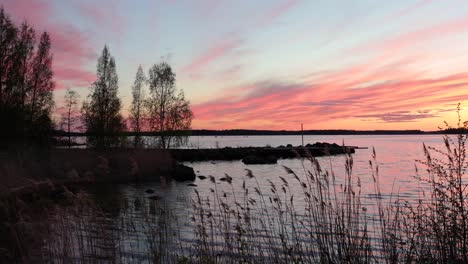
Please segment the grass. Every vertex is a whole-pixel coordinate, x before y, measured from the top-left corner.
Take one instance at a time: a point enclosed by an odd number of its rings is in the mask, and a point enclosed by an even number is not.
[[[345,156],[344,177],[339,177],[330,158],[327,171],[317,159],[309,155],[300,174],[284,166],[289,177],[281,177],[276,181],[269,181],[269,186],[261,185],[255,175],[248,169],[242,183],[242,192],[237,192],[232,184],[237,180],[227,175],[220,179],[208,177],[212,187],[209,193],[201,194],[195,190],[189,217],[192,236],[188,238],[181,230],[185,228],[183,217],[177,215],[163,202],[142,197],[128,197],[123,200],[120,211],[111,217],[86,194],[70,194],[71,206],[48,205],[40,214],[40,222],[22,200],[2,200],[2,230],[10,229],[8,238],[11,247],[0,246],[0,260],[14,260],[26,263],[33,258],[35,262],[60,263],[126,263],[137,262],[158,263],[468,263],[468,193],[465,171],[467,166],[466,147],[467,133],[454,136],[443,136],[444,148],[438,149],[423,145],[425,158],[416,162],[415,180],[422,185],[417,201],[408,201],[399,197],[398,192],[388,199],[381,194],[379,179],[379,166],[375,149],[369,163],[369,176],[374,183],[375,199],[373,205],[363,198],[361,179],[353,174],[354,161],[351,153]],[[43,239],[35,252],[27,247],[29,238],[39,236]],[[459,118],[457,128],[468,128]],[[300,194],[297,190],[293,185],[300,186]]]

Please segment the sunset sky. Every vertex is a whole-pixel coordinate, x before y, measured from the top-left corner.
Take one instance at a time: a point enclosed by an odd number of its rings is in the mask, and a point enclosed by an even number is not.
[[[83,100],[88,95],[90,83],[95,80],[96,60],[106,42],[116,60],[119,77],[119,93],[124,105],[123,114],[127,114],[131,99],[131,86],[139,64],[146,72],[151,65],[164,59],[170,63],[177,75],[177,87],[183,89],[192,106],[195,116],[192,128],[221,129],[241,128],[256,129],[299,129],[302,122],[305,129],[411,129],[434,130],[446,120],[454,124],[456,103],[461,102],[467,111],[463,113],[468,120],[468,1],[459,0],[261,0],[119,0],[0,0],[1,4],[16,22],[26,19],[39,31],[48,30],[52,37],[56,86],[55,97],[58,108],[66,88],[78,90]]]

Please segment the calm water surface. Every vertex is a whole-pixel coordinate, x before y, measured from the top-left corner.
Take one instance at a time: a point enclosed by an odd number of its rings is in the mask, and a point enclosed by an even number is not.
[[[371,172],[368,161],[372,158],[372,149],[375,148],[380,169],[379,173],[382,193],[395,192],[399,191],[401,195],[417,195],[416,189],[418,185],[414,179],[416,160],[424,159],[423,150],[423,143],[430,146],[441,148],[443,144],[441,135],[350,135],[348,136],[304,136],[304,144],[319,142],[324,142],[342,144],[353,146],[366,147],[368,149],[357,149],[353,155],[354,165],[354,174],[360,177],[363,182],[371,182]],[[191,166],[201,175],[212,175],[218,178],[226,173],[234,177],[238,182],[245,178],[245,169],[250,169],[260,179],[269,179],[274,180],[280,176],[288,177],[282,166],[289,167],[300,174],[310,164],[304,164],[303,160],[295,159],[278,160],[278,164],[270,165],[244,165],[241,161],[223,162],[204,162],[186,163]],[[295,145],[301,145],[301,136],[240,136],[206,137],[191,137],[190,144],[194,148],[198,147],[203,148],[225,147],[264,146],[269,145],[273,147],[290,144]],[[332,157],[320,157],[319,162],[328,170],[333,163],[333,170],[338,178],[344,175],[345,156],[334,156]],[[197,181],[198,189],[203,191],[206,186],[203,182]]]
[[[299,159],[279,159],[278,164],[268,165],[246,165],[238,161],[187,162],[186,165],[193,167],[197,175],[212,176],[216,179],[215,185],[207,179],[203,180],[198,179],[194,182],[196,186],[189,186],[188,183],[165,182],[151,183],[140,185],[122,185],[107,191],[99,190],[93,195],[109,210],[109,219],[120,219],[120,228],[127,228],[122,219],[138,215],[142,212],[151,212],[151,201],[148,197],[156,195],[161,199],[157,202],[162,204],[173,213],[177,220],[171,221],[174,229],[178,231],[183,241],[189,242],[194,241],[193,224],[189,217],[192,212],[192,203],[196,189],[202,198],[207,197],[213,197],[214,188],[220,196],[226,194],[232,203],[243,194],[242,184],[252,189],[258,184],[266,194],[270,189],[270,181],[278,185],[282,185],[279,176],[283,177],[289,182],[291,191],[297,198],[295,201],[298,208],[304,208],[304,196],[299,184],[291,175],[286,173],[284,166],[289,167],[303,179],[311,166],[307,160]],[[304,136],[304,143],[326,142],[364,147],[368,149],[357,149],[356,153],[352,155],[354,163],[353,174],[361,179],[363,203],[370,208],[376,203],[376,195],[369,162],[372,157],[372,149],[375,148],[379,170],[380,188],[386,202],[397,194],[400,198],[414,200],[421,196],[421,189],[426,188],[414,179],[416,160],[423,159],[423,144],[441,148],[443,144],[441,135],[360,135],[356,136]],[[190,138],[189,147],[198,148],[260,146],[301,145],[301,136],[196,136]],[[334,173],[338,184],[343,181],[345,174],[345,163],[346,159],[344,155],[317,158],[323,168]],[[129,252],[138,252],[147,250],[148,243],[137,234],[145,230],[137,227],[138,231],[119,234],[119,241],[123,243]],[[219,180],[227,174],[233,178],[232,185]],[[251,179],[246,176],[246,169],[251,170],[256,179]],[[146,189],[152,189],[155,193],[147,194]],[[371,215],[376,211],[369,210]],[[141,223],[136,226],[145,226]],[[420,172],[425,173],[422,168]]]

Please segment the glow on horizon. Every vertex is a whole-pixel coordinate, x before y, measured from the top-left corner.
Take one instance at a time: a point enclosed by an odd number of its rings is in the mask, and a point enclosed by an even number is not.
[[[457,0],[400,0],[388,2],[359,0],[347,1],[264,0],[259,1],[198,0],[118,1],[105,0],[97,2],[89,0],[0,0],[0,3],[15,20],[27,19],[39,31],[46,30],[51,33],[54,52],[54,68],[57,87],[55,98],[59,106],[65,88],[74,88],[85,98],[90,84],[94,79],[96,60],[106,42],[117,61],[120,90],[125,116],[131,100],[131,85],[138,65],[143,65],[145,69],[164,58],[173,66],[177,74],[177,85],[184,90],[187,98],[191,101],[195,115],[193,127],[197,129],[298,129],[303,122],[306,129],[410,129],[435,130],[446,121],[454,125],[456,118],[455,108],[458,102],[468,108],[468,66],[468,3]],[[466,118],[468,110],[462,112]]]

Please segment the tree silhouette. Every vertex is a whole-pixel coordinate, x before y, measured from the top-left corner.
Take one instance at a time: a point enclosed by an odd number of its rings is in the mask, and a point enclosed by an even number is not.
[[[24,21],[19,28],[14,25],[4,9],[0,6],[0,121],[2,125],[0,145],[4,146],[15,144],[27,145],[48,143],[50,132],[53,126],[50,116],[53,105],[52,91],[54,87],[52,67],[51,41],[47,32],[43,33],[37,46],[34,28]]]
[[[144,102],[145,100],[144,87],[146,80],[141,64],[138,68],[132,88],[132,95],[133,97],[129,116],[130,124],[132,131],[135,132],[134,145],[135,148],[139,147],[142,143],[141,135],[140,137],[139,133],[141,132],[144,125]]]
[[[178,91],[175,86],[175,74],[169,64],[162,62],[162,63],[153,65],[149,71],[149,77],[148,79],[150,91],[150,95],[147,101],[147,105],[149,116],[149,125],[151,130],[155,132],[159,132],[159,138],[158,143],[161,148],[166,149],[172,146],[185,143],[188,138],[183,132],[190,129],[193,116],[189,102],[185,100],[183,91]]]
[[[50,117],[52,107],[54,105],[52,92],[55,85],[53,81],[52,62],[52,55],[50,54],[51,44],[49,33],[44,32],[41,36],[37,52],[31,63],[31,75],[28,81],[29,96],[28,103],[30,106],[30,110],[29,121],[32,123],[30,127],[34,130],[30,133],[33,134],[39,131],[42,133],[47,133],[51,126],[51,121],[47,121],[49,124],[44,127],[44,120]]]
[[[117,134],[124,129],[123,119],[120,113],[121,106],[121,102],[118,96],[118,77],[116,71],[115,59],[111,55],[107,46],[105,46],[98,60],[97,67],[97,79],[91,87],[91,92],[87,100],[83,104],[83,120],[87,130],[88,136],[88,146],[101,149],[116,146],[119,142]]]
[[[62,113],[62,129],[65,129],[68,135],[68,143],[69,149],[71,146],[71,131],[74,127],[79,118],[78,113],[79,115],[78,105],[79,95],[74,91],[68,88],[64,96],[64,107],[62,108],[63,112]]]

